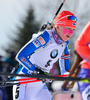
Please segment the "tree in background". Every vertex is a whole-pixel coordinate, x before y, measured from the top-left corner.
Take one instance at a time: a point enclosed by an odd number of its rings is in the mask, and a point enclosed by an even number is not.
[[[8,48],[9,46],[8,50],[15,50],[13,51],[18,52],[21,48],[23,46],[31,39],[33,33],[37,33],[39,31],[40,25],[35,19],[34,12],[33,8],[31,6],[30,9],[28,11],[26,18],[22,21],[23,27],[21,27],[17,26],[17,28],[18,32],[13,34],[17,35],[13,38],[11,36],[10,38],[12,42],[9,44]]]
[[[19,49],[23,48],[21,47],[23,46],[32,38],[32,34],[35,33],[37,33],[39,31],[40,25],[35,19],[34,12],[33,8],[31,6],[27,13],[27,15],[25,19],[23,19],[22,23],[23,27],[16,26],[17,28],[17,32],[13,32],[14,35],[15,33],[15,37],[14,38],[10,36],[9,39],[10,37],[11,42],[8,46],[8,48],[4,48],[5,51],[8,56],[8,52],[10,55],[9,57],[6,62],[5,60],[3,65],[5,64],[7,66],[3,66],[3,67],[4,71],[2,70],[4,72],[11,72],[12,68],[16,66],[16,65],[11,66],[10,64],[14,64],[16,61],[16,59],[14,63],[13,59],[15,59],[16,54],[19,50]],[[9,87],[6,87],[7,100],[12,100],[12,85],[11,87],[7,88]],[[12,60],[11,53],[13,57],[13,58]]]

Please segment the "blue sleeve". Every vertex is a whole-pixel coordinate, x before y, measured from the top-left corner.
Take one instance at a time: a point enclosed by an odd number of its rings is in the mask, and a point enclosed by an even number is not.
[[[69,61],[70,57],[70,46],[69,41],[66,41],[66,43],[67,43],[64,51],[62,55],[59,60],[60,65],[59,63],[60,66],[61,73],[62,75],[64,71],[65,73],[65,70],[68,71],[70,70],[70,59]]]
[[[48,32],[46,30],[44,33],[38,36],[33,40],[28,42],[19,52],[16,56],[16,60],[22,65],[25,67],[26,67],[31,70],[34,70],[36,67],[32,64],[28,58],[28,57],[34,53],[35,53],[36,50],[42,47],[43,48],[49,41],[50,37]]]
[[[67,43],[65,50],[66,51],[64,51],[66,56],[67,56],[65,60],[65,66],[66,70],[70,70],[70,46],[69,41],[66,41]]]

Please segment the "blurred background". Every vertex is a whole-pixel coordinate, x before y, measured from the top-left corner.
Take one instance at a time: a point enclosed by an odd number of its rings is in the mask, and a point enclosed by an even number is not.
[[[23,45],[31,39],[33,33],[37,33],[42,25],[48,21],[51,21],[53,18],[56,12],[60,5],[63,1],[64,0],[53,0],[55,1],[49,0],[6,0],[0,0],[0,63],[1,65],[1,66],[5,66],[4,63],[5,65],[7,61],[9,65],[6,67],[5,67],[6,69],[3,68],[3,67],[0,67],[0,70],[5,72],[6,71],[8,70],[10,72],[13,66],[16,66],[17,64],[17,63],[14,58],[16,54]],[[88,0],[66,0],[61,10],[60,9],[60,13],[62,10],[66,10],[70,11],[76,15],[78,19],[77,27],[74,34],[70,40],[71,52],[71,56],[70,63],[72,66],[72,62],[73,64],[75,58],[74,51],[74,45],[75,41],[88,21],[90,20],[90,1]],[[7,60],[7,58],[12,59],[13,59],[13,64],[11,60]],[[12,67],[9,67],[11,66],[12,64]],[[3,64],[2,64],[1,63],[3,62]],[[9,98],[8,100],[10,100]]]
[[[22,46],[26,42],[31,39],[31,35],[34,33],[37,33],[40,27],[45,23],[52,20],[56,12],[63,0],[55,0],[53,3],[52,0],[17,0],[7,0],[7,3],[6,0],[0,0],[0,54],[2,55],[6,55],[6,53],[5,49],[15,50],[17,52]],[[78,18],[77,28],[76,28],[74,36],[70,39],[71,51],[73,52],[74,47],[74,43],[77,38],[85,25],[89,20],[90,19],[90,15],[89,11],[90,7],[90,1],[88,0],[77,0],[79,1],[73,0],[66,0],[60,12],[63,10],[68,10],[74,13]],[[74,56],[71,58],[74,59]],[[18,45],[15,44],[18,43]],[[74,54],[72,53],[71,53],[72,55]],[[25,35],[25,39],[24,37]],[[27,37],[29,38],[26,38]]]

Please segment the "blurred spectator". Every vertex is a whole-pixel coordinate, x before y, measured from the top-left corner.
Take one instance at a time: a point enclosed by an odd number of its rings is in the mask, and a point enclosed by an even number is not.
[[[4,88],[0,87],[0,100],[7,100],[7,97],[6,88]],[[2,77],[0,77],[0,81],[2,81]]]
[[[1,69],[1,71],[5,73],[6,71],[6,73],[10,73],[14,67],[18,64],[16,60],[15,59],[16,53],[13,51],[8,51],[7,49],[7,52],[8,56],[6,57],[0,57],[1,61],[0,67],[1,66],[2,66]],[[8,86],[10,87],[6,87],[7,100],[13,100],[12,93],[12,86]],[[3,77],[3,80],[7,80],[9,78],[7,77]],[[1,98],[1,100],[2,100],[2,99]]]
[[[2,70],[2,64],[4,60],[4,57],[0,55],[0,73]]]
[[[14,66],[15,67],[17,64],[17,60],[16,62],[15,57],[16,53],[13,51],[9,51],[11,52],[7,52],[8,56],[3,58],[3,67],[2,71],[5,72],[11,72]]]

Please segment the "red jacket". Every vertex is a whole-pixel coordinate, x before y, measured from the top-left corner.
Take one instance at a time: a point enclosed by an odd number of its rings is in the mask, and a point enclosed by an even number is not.
[[[77,39],[75,43],[75,48],[77,52],[81,57],[82,58],[84,59],[89,58],[87,62],[84,63],[80,66],[83,68],[90,69],[90,47],[88,46],[90,43],[90,20],[85,26],[82,31],[80,35]]]

